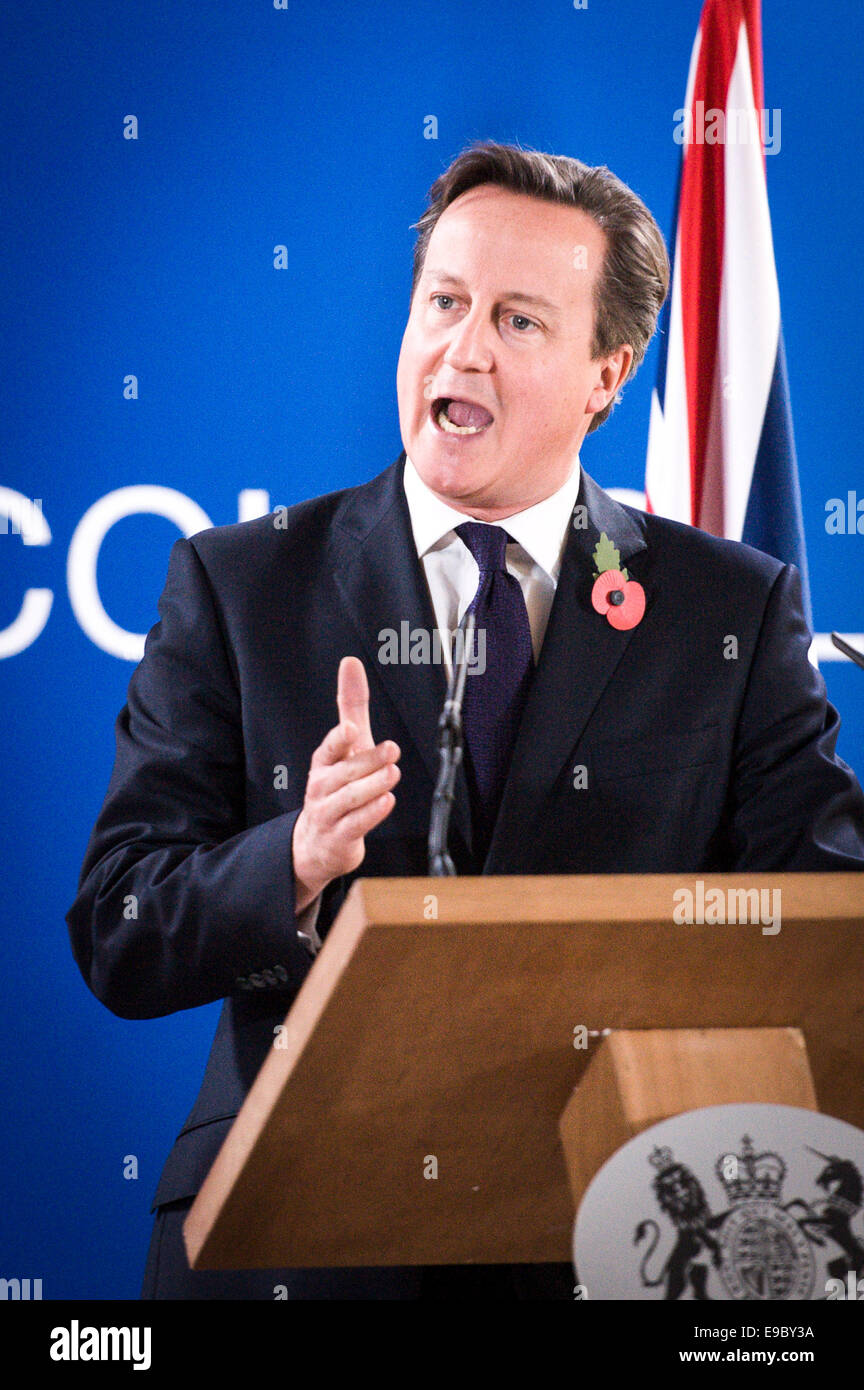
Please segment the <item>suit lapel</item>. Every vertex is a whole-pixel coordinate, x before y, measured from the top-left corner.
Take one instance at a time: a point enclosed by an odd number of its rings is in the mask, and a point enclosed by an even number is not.
[[[584,529],[570,525],[558,584],[541,652],[518,735],[484,872],[510,872],[524,861],[530,828],[542,809],[629,644],[633,630],[617,632],[591,605],[594,568],[593,551],[602,531],[619,547],[622,565],[646,549],[641,528],[628,512],[604,492],[583,469],[577,506],[587,509]],[[403,484],[404,452],[393,465],[372,481],[353,490],[335,517],[333,574],[345,608],[363,646],[369,678],[383,688],[420,753],[433,786],[438,774],[437,724],[446,693],[446,668],[435,664],[421,671],[410,663],[381,664],[378,633],[387,628],[399,633],[402,622],[431,634],[436,630],[434,610],[415,546]],[[458,776],[452,823],[470,852],[471,816],[464,776]],[[376,739],[385,736],[381,730],[372,730]],[[652,594],[645,588],[649,609]]]
[[[622,565],[646,547],[640,526],[625,510],[601,489],[583,470],[574,517],[580,516],[580,505],[587,509],[587,524],[582,530],[570,525],[558,584],[539,660],[528,697],[484,872],[513,872],[513,866],[524,863],[526,845],[531,843],[530,828],[544,805],[631,640],[633,631],[617,631],[590,604],[595,570],[593,551],[602,531],[619,547]]]
[[[401,637],[402,625],[433,635],[437,626],[429,591],[416,550],[403,482],[404,452],[394,464],[369,483],[353,490],[347,505],[336,515],[335,579],[346,610],[363,644],[370,683],[377,681],[392,702],[421,755],[434,786],[438,771],[437,726],[446,695],[446,668],[440,664],[421,667],[401,661],[384,665],[379,659],[379,632],[389,628]],[[471,840],[470,807],[463,777],[458,777],[452,822],[470,852]],[[376,741],[385,736],[384,731],[372,729]]]

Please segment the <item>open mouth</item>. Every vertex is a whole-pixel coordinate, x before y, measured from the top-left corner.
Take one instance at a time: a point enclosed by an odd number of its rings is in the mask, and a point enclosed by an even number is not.
[[[431,418],[438,429],[447,434],[467,436],[483,433],[493,422],[493,415],[484,407],[468,400],[453,398],[438,398],[432,402],[430,410]]]

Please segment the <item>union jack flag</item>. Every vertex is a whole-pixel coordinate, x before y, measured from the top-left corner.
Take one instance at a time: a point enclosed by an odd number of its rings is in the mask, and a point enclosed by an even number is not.
[[[682,147],[674,240],[672,289],[661,322],[661,359],[652,403],[646,470],[646,507],[652,511],[751,545],[799,567],[807,617],[811,621],[807,562],[766,181],[766,155],[780,146],[780,112],[764,110],[760,0],[705,0],[691,58],[684,106],[676,114],[674,137]]]

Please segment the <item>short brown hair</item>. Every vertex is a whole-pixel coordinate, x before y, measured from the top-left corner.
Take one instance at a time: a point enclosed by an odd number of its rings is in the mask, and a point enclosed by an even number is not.
[[[414,226],[417,232],[413,261],[412,299],[424,265],[431,234],[443,211],[463,193],[480,184],[496,184],[510,191],[574,207],[590,215],[607,237],[603,266],[595,282],[595,317],[592,358],[608,356],[625,343],[631,346],[634,354],[627,380],[635,374],[652,337],[668,290],[670,270],[665,241],[655,220],[643,201],[605,166],[591,167],[573,158],[491,142],[479,142],[460,153],[430,188],[428,207]],[[593,416],[588,432],[605,422],[614,406],[614,400]]]

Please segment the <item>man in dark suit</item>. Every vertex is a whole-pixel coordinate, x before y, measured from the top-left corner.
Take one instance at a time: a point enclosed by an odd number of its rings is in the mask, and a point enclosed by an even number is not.
[[[68,918],[75,956],[90,987],[118,1015],[140,1019],[225,999],[201,1092],[161,1175],[145,1297],[272,1297],[278,1284],[293,1298],[571,1298],[569,1267],[444,1270],[189,1272],[182,1245],[181,1224],[355,875],[424,875],[439,714],[451,658],[446,640],[436,663],[422,637],[453,633],[470,608],[488,642],[466,683],[466,775],[457,788],[450,848],[459,873],[615,873],[864,869],[864,796],[852,772],[834,753],[838,721],[812,665],[797,571],[757,551],[618,504],[583,471],[578,450],[643,356],[669,283],[663,239],[644,205],[607,171],[536,153],[489,145],[464,153],[437,183],[419,229],[413,293],[397,376],[403,455],[373,481],[238,525],[211,529],[174,545],[159,614],[117,724],[117,761]]]

